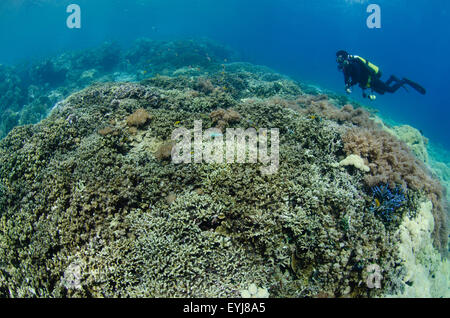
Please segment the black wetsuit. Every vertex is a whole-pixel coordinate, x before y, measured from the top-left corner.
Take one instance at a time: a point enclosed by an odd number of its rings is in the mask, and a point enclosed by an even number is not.
[[[369,88],[378,93],[382,95],[386,92],[393,93],[397,91],[401,87],[405,84],[405,82],[392,75],[386,82],[381,81],[377,75],[373,74],[370,70],[364,63],[364,62],[357,58],[350,58],[349,63],[343,67],[343,71],[346,85],[348,89],[349,88],[354,85],[358,84],[364,90]],[[394,85],[390,86],[393,82],[397,82]]]

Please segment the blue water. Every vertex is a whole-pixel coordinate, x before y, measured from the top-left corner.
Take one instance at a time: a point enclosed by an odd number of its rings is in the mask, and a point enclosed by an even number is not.
[[[360,0],[153,0],[2,0],[0,4],[0,64],[11,64],[26,59],[41,57],[73,49],[79,49],[97,46],[106,40],[115,40],[125,45],[140,37],[148,37],[154,39],[168,39],[192,37],[207,37],[230,46],[241,53],[242,59],[271,67],[296,79],[344,93],[342,75],[336,70],[335,53],[339,48],[367,58],[381,67],[385,79],[391,74],[408,77],[422,84],[429,91],[424,97],[412,90],[381,96],[371,106],[378,108],[384,116],[390,117],[399,123],[409,124],[419,129],[435,143],[439,143],[450,149],[449,127],[450,121],[448,77],[450,73],[450,29],[449,25],[450,0],[373,0],[381,9],[382,29],[369,29],[366,24],[368,1]],[[66,28],[66,6],[72,3],[80,5],[82,12],[82,29],[76,30]],[[355,88],[352,97],[362,102],[359,88]]]

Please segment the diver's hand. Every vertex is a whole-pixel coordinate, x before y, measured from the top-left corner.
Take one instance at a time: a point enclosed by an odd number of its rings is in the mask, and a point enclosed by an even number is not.
[[[352,92],[350,88],[346,88],[346,90],[347,94],[351,94]]]

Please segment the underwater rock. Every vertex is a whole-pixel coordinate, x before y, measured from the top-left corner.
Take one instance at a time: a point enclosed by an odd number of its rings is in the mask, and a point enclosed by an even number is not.
[[[450,293],[448,286],[448,275],[450,268],[450,264],[447,259],[441,262],[441,256],[433,247],[433,243],[431,239],[431,234],[434,228],[434,221],[432,213],[432,205],[431,201],[422,202],[416,216],[413,218],[405,216],[402,223],[399,228],[399,234],[401,241],[399,249],[400,256],[404,261],[406,271],[406,275],[403,277],[404,291],[394,296],[397,297],[434,297],[449,297]]]
[[[98,72],[96,69],[88,69],[90,70],[83,71],[80,78],[81,80],[85,80],[89,82],[93,80],[96,76]]]
[[[47,60],[39,64],[30,70],[32,80],[34,83],[43,85],[44,84],[48,84],[51,86],[61,85],[66,79],[66,75],[69,69],[63,68],[58,68],[53,61]]]
[[[408,125],[404,125],[400,126],[395,126],[391,129],[398,138],[406,143],[417,157],[418,158],[425,163],[429,161],[427,149],[428,139],[421,134],[419,130],[412,127]]]
[[[439,178],[442,184],[445,188],[446,190],[446,194],[447,202],[450,202],[450,168],[449,164],[442,162],[431,160],[430,165],[433,170]]]

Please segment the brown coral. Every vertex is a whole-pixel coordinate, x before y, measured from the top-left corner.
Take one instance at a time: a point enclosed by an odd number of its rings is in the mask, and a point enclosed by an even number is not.
[[[214,86],[210,80],[205,78],[198,78],[197,82],[194,85],[194,89],[199,92],[201,92],[207,95],[211,94],[214,90],[215,89]]]
[[[321,101],[328,100],[328,96],[324,94],[314,95],[309,94],[305,94],[298,97],[297,101],[300,105],[301,104],[308,106],[312,104],[313,103]]]
[[[297,103],[307,107],[300,110],[300,112],[306,115],[318,115],[321,117],[336,121],[341,124],[346,123],[350,123],[361,127],[370,128],[375,128],[376,124],[370,118],[370,113],[360,107],[355,109],[351,103],[339,108],[332,104],[325,95],[312,96],[308,95],[309,96],[302,96],[297,99]]]
[[[211,112],[210,117],[212,120],[213,124],[216,124],[216,127],[222,131],[229,125],[229,123],[237,122],[239,121],[241,117],[239,113],[232,109],[227,109],[225,110],[221,108]]]
[[[351,128],[342,137],[344,144],[344,150],[348,155],[355,154],[363,158],[366,164],[370,167],[370,171],[365,178],[367,185],[371,187],[383,183],[392,185],[399,184],[412,189],[425,191],[433,204],[433,212],[435,224],[434,237],[435,246],[442,252],[446,251],[448,238],[447,235],[445,199],[444,191],[438,180],[432,177],[423,163],[418,160],[411,152],[406,144],[387,132],[375,129],[359,128]]]
[[[126,121],[128,126],[133,127],[140,127],[144,125],[150,120],[152,119],[152,117],[145,109],[141,108],[137,110],[134,113],[127,117]]]
[[[173,148],[175,144],[176,143],[172,141],[168,141],[166,142],[165,142],[159,146],[155,153],[155,157],[159,160],[163,161],[166,160],[170,160],[171,158],[172,148]]]
[[[115,136],[119,135],[119,130],[113,127],[109,126],[99,130],[98,129],[98,133],[103,136],[105,136],[110,135]]]

